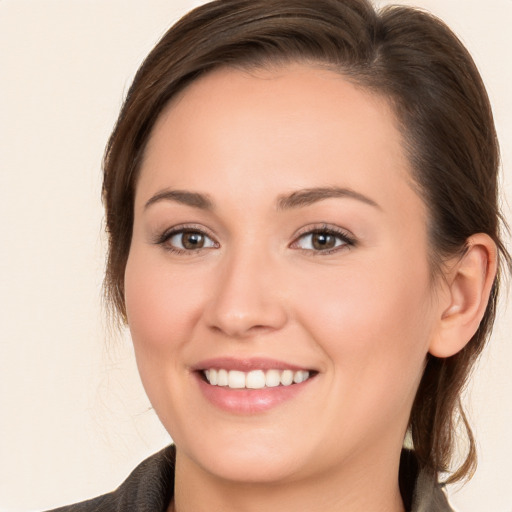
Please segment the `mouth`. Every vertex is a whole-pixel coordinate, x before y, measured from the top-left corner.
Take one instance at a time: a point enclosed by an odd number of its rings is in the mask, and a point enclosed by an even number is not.
[[[190,369],[195,377],[203,396],[212,404],[218,408],[231,414],[251,415],[263,413],[286,402],[292,401],[298,396],[304,394],[320,371],[280,360],[259,357],[245,358],[221,357],[201,361]]]
[[[292,386],[298,384],[300,384],[312,378],[317,372],[311,370],[275,369],[257,369],[246,372],[238,370],[232,370],[213,368],[199,370],[202,379],[210,385],[235,389],[260,389]]]

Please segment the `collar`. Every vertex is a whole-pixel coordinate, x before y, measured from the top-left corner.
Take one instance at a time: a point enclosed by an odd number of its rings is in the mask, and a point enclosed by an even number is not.
[[[171,445],[148,458],[138,465],[121,486],[114,492],[74,505],[59,508],[49,512],[124,512],[128,510],[132,512],[166,512],[174,492],[174,481],[176,450],[175,445]],[[443,487],[439,485],[434,475],[425,471],[420,471],[417,460],[413,452],[409,450],[403,450],[401,456],[399,478],[400,489],[407,512],[453,512],[447,500]]]

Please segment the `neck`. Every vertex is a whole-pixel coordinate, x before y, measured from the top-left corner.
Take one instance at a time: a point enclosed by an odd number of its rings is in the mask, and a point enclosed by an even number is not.
[[[383,454],[363,454],[346,464],[337,471],[271,483],[254,483],[226,481],[206,471],[178,450],[176,464],[175,497],[168,512],[254,512],[264,510],[286,512],[368,512],[405,512],[399,489],[398,480],[399,457],[387,457]]]

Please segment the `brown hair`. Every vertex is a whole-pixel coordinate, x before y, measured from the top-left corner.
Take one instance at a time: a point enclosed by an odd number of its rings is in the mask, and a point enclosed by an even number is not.
[[[294,61],[320,64],[387,98],[394,108],[411,166],[414,181],[428,208],[432,267],[435,272],[441,272],[444,257],[464,252],[467,237],[478,232],[487,233],[497,244],[502,261],[511,261],[499,236],[500,218],[497,196],[497,179],[499,152],[490,104],[478,70],[466,49],[444,23],[427,13],[407,7],[388,7],[377,13],[367,0],[218,0],[196,8],[172,27],[149,54],[137,73],[105,152],[103,190],[109,246],[105,285],[107,299],[125,321],[126,317],[123,288],[124,272],[131,243],[135,186],[144,150],[154,124],[162,110],[176,94],[201,75],[220,66],[261,67]],[[460,395],[473,365],[489,336],[495,315],[499,279],[498,275],[483,319],[476,334],[463,350],[450,358],[440,359],[429,355],[411,413],[409,426],[416,455],[422,467],[435,473],[450,471],[454,450],[454,436],[460,419],[469,439],[468,455],[449,480],[454,481],[470,475],[476,466],[475,442],[461,405]]]

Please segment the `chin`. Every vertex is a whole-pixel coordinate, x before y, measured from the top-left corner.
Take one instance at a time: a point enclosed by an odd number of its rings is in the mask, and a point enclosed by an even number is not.
[[[260,455],[248,454],[238,454],[234,457],[230,456],[223,457],[224,460],[216,461],[204,461],[203,469],[218,478],[235,483],[244,484],[267,484],[294,480],[296,477],[298,470],[295,464],[296,460],[287,460],[283,457],[269,459]]]
[[[247,439],[248,435],[242,436],[237,441],[229,440],[203,440],[194,442],[192,450],[187,450],[186,443],[181,453],[208,474],[224,480],[240,483],[268,483],[291,480],[297,477],[300,472],[300,467],[308,467],[303,461],[301,465],[304,454],[301,449],[290,442],[286,443],[281,440],[270,439],[260,433],[250,436],[252,440]],[[180,454],[180,443],[177,441],[177,449]]]

